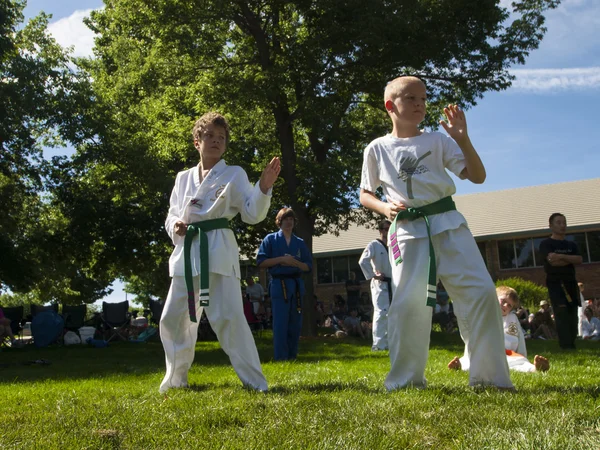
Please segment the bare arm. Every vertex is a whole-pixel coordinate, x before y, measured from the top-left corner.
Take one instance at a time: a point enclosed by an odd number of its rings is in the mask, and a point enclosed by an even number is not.
[[[466,179],[476,184],[480,184],[484,182],[486,178],[486,173],[485,168],[477,152],[472,144],[468,135],[466,119],[464,112],[456,105],[449,105],[443,110],[449,122],[440,121],[440,123],[446,131],[455,141],[463,153],[465,160],[465,168],[461,173],[461,178]]]
[[[384,202],[378,199],[375,194],[371,192],[361,188],[359,200],[361,204],[367,208],[384,216],[392,221],[400,210],[407,209],[403,205],[393,201]]]

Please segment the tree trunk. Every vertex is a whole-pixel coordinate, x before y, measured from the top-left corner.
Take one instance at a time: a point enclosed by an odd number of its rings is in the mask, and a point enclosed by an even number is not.
[[[302,314],[303,318],[302,329],[302,336],[316,336],[317,332],[314,293],[313,273],[316,269],[316,264],[313,259],[313,269],[310,273],[303,275],[306,291],[303,303],[303,309]],[[314,226],[313,219],[306,214],[306,209],[299,205],[296,207],[292,206],[298,217],[298,224],[296,228],[296,234],[303,239],[310,252],[312,258],[312,250]]]
[[[277,96],[277,105],[273,110],[278,132],[278,138],[281,148],[282,158],[282,176],[285,181],[288,195],[292,208],[298,217],[298,223],[295,232],[299,237],[303,239],[312,257],[312,246],[314,230],[314,219],[310,217],[305,204],[299,202],[297,188],[298,184],[292,119],[289,113],[289,109],[283,95]],[[316,320],[314,294],[313,272],[303,275],[306,290],[302,313],[303,317],[302,336],[316,336]]]

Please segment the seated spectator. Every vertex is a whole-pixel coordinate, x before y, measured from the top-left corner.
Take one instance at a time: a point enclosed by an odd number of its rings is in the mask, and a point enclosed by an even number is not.
[[[530,316],[529,311],[525,308],[521,306],[518,306],[520,307],[516,310],[516,314],[520,324],[523,330],[526,332],[530,329],[529,314]]]
[[[11,320],[5,316],[3,311],[0,306],[0,338],[4,339],[4,336],[8,336],[10,338],[11,346],[14,346],[18,343],[14,336],[11,326]]]
[[[318,327],[324,326],[323,325],[325,319],[325,315],[323,302],[319,301],[316,295],[313,296],[315,303],[315,312],[317,328]]]
[[[592,306],[593,316],[596,317],[600,317],[600,298],[594,298],[592,301]]]
[[[533,320],[530,322],[531,338],[556,339],[556,330],[550,307],[547,301],[545,300],[540,302],[540,310],[535,313]]]
[[[338,319],[342,319],[346,317],[346,303],[342,296],[340,295],[335,295],[335,299],[333,311],[332,310],[333,315],[337,317]]]
[[[344,319],[343,324],[344,330],[348,335],[353,336],[357,336],[361,338],[366,339],[370,337],[368,330],[365,323],[363,322],[358,314],[358,309],[354,307],[350,309],[350,314]]]
[[[591,307],[586,307],[584,311],[584,315],[585,317],[582,323],[582,338],[586,340],[591,340],[596,341],[600,340],[600,320],[596,317],[593,316],[593,311]]]
[[[502,312],[504,333],[504,343],[508,365],[511,370],[522,372],[528,372],[545,371],[549,370],[549,363],[548,359],[540,355],[535,355],[533,364],[527,360],[527,351],[523,331],[516,316],[515,311],[519,305],[519,299],[515,290],[507,286],[499,286],[496,290],[500,307]],[[448,369],[459,370],[468,370],[470,365],[469,356],[466,347],[464,356],[459,358],[458,356],[452,359],[448,365]]]

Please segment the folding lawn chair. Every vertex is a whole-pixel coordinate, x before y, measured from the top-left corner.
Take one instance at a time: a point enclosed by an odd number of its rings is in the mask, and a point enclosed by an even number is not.
[[[64,319],[65,323],[65,329],[77,332],[81,327],[85,326],[86,322],[87,306],[85,303],[80,305],[62,305],[62,315]]]
[[[30,314],[32,319],[37,315],[42,312],[47,311],[51,311],[56,313],[57,315],[59,312],[59,306],[56,302],[55,304],[51,304],[46,306],[42,305],[34,304],[30,304]]]
[[[117,303],[112,303],[102,302],[102,310],[101,319],[106,328],[110,330],[111,334],[107,342],[111,341],[113,338],[118,337],[123,340],[127,341],[127,337],[125,334],[127,327],[130,323],[131,315],[129,312],[129,302],[127,301]]]
[[[162,314],[164,307],[164,303],[161,302],[157,300],[154,300],[150,299],[149,303],[149,307],[151,314],[151,321],[157,325],[159,325]]]

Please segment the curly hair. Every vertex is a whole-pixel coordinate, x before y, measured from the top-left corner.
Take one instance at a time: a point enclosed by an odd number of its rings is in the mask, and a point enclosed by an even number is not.
[[[195,123],[192,132],[192,134],[194,141],[201,139],[203,133],[206,129],[206,127],[210,124],[224,128],[226,135],[226,144],[228,144],[230,139],[230,128],[227,119],[222,115],[216,112],[208,112],[199,118]]]

